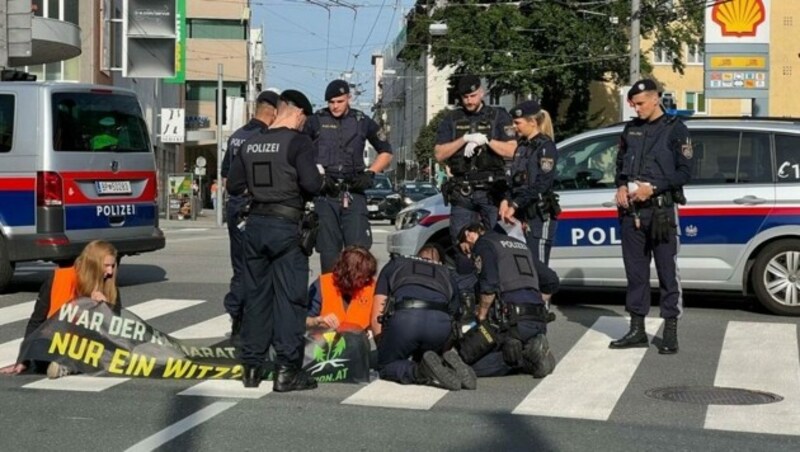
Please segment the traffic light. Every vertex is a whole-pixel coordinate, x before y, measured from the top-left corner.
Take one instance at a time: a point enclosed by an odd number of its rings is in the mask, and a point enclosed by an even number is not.
[[[122,72],[124,77],[159,78],[165,78],[174,77],[176,72],[176,43],[177,39],[176,20],[176,0],[123,0],[123,15]]]

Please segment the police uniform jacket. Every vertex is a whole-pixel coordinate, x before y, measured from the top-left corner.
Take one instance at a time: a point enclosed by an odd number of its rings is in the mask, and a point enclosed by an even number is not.
[[[484,294],[499,294],[503,301],[513,303],[525,303],[535,301],[540,301],[538,277],[535,268],[532,255],[526,243],[506,235],[490,231],[481,236],[474,245],[472,252],[474,261],[479,273],[478,280],[480,292]]]
[[[379,275],[375,291],[377,295],[391,296],[396,300],[411,299],[446,304],[448,312],[455,316],[459,307],[459,301],[457,291],[457,284],[450,270],[444,265],[414,256],[395,256],[384,266]]]
[[[541,195],[552,191],[556,175],[556,166],[558,159],[557,149],[554,142],[541,132],[532,139],[524,138],[518,139],[518,146],[515,152],[511,170],[512,180],[511,199],[518,209],[523,209],[532,203],[537,201]]]
[[[230,137],[227,144],[227,150],[223,158],[221,173],[223,178],[227,178],[229,173],[232,159],[236,157],[243,143],[249,138],[261,130],[269,128],[267,124],[253,117],[249,122],[234,132]]]
[[[261,131],[243,143],[238,157],[233,163],[227,184],[228,191],[233,195],[240,195],[247,189],[255,203],[270,204],[278,204],[299,209],[304,208],[304,199],[318,193],[322,183],[322,179],[313,160],[313,144],[308,136],[291,129],[281,127]]]
[[[332,177],[347,178],[363,172],[366,168],[363,157],[366,141],[370,143],[378,153],[391,152],[391,146],[382,135],[378,124],[359,110],[349,109],[345,114],[338,118],[334,117],[327,107],[317,112],[307,120],[304,132],[309,135],[317,146],[316,162],[324,167],[326,174]]]
[[[692,173],[692,162],[693,150],[688,130],[680,119],[665,114],[654,121],[648,122],[637,118],[627,123],[622,133],[616,161],[616,178],[615,182],[618,187],[637,180],[651,183],[654,187],[654,196],[681,188],[690,180]]]
[[[483,133],[490,140],[509,141],[513,139],[515,135],[510,115],[504,109],[483,104],[477,112],[469,112],[461,108],[451,111],[440,124],[437,133],[437,145],[451,142],[468,133]],[[462,177],[475,172],[482,173],[478,176],[503,174],[505,167],[504,159],[486,146],[478,147],[474,156],[468,159],[464,155],[465,146],[460,149],[446,161],[454,177]]]

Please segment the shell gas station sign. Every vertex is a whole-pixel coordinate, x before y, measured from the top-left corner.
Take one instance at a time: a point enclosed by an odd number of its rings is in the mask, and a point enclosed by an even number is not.
[[[768,98],[769,82],[770,0],[715,0],[706,8],[705,29],[705,90],[707,98]]]

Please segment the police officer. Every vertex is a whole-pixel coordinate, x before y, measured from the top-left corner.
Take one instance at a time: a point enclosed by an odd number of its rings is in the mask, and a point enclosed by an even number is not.
[[[479,287],[480,297],[476,315],[480,325],[465,333],[458,350],[464,361],[472,366],[478,376],[501,376],[516,371],[530,374],[537,378],[542,378],[551,373],[555,367],[555,359],[550,350],[546,335],[547,312],[539,288],[539,282],[533,257],[525,242],[509,236],[492,231],[486,231],[480,223],[464,227],[460,235],[460,244],[464,245],[471,254],[479,273]]]
[[[535,259],[547,265],[557,226],[556,218],[560,210],[557,197],[553,190],[553,184],[555,180],[558,155],[553,139],[553,128],[549,113],[541,107],[536,100],[528,100],[511,109],[514,127],[519,137],[511,169],[511,188],[506,198],[501,202],[499,210],[500,217],[507,222],[514,222],[516,217],[525,223],[525,238]]]
[[[245,266],[242,242],[242,231],[239,226],[239,215],[247,201],[247,197],[239,195],[229,195],[226,208],[226,217],[230,246],[230,255],[233,273],[230,283],[230,288],[224,299],[224,306],[232,321],[232,339],[238,339],[241,325],[241,313],[242,301],[244,297],[242,279]],[[227,150],[223,159],[221,170],[224,184],[229,172],[232,159],[236,157],[242,145],[248,138],[269,127],[275,119],[279,96],[276,92],[264,91],[257,97],[255,115],[248,123],[234,132],[229,139],[227,145]]]
[[[320,220],[316,248],[320,255],[322,273],[330,272],[339,253],[345,246],[358,245],[370,249],[372,241],[364,190],[372,187],[374,174],[383,171],[392,161],[391,148],[376,122],[358,110],[350,108],[350,93],[349,84],[342,80],[334,80],[326,87],[325,98],[329,106],[317,112],[308,120],[305,132],[311,136],[318,148],[317,163],[325,175],[325,183],[321,196],[315,199],[314,209]],[[363,156],[366,141],[379,153],[367,171]]]
[[[479,77],[465,74],[457,83],[457,90],[461,100],[461,107],[449,113],[440,124],[437,134],[437,143],[434,149],[435,157],[438,162],[447,164],[453,177],[443,186],[443,197],[451,205],[450,222],[451,241],[456,244],[460,230],[479,219],[488,230],[495,226],[498,217],[497,194],[505,190],[505,167],[504,158],[511,158],[516,147],[511,119],[505,110],[483,104],[484,93]],[[456,260],[460,290],[472,290],[475,281],[471,264],[463,253],[457,253]]]
[[[277,356],[273,390],[279,392],[316,388],[316,381],[301,369],[303,357],[305,318],[308,307],[307,291],[309,268],[308,257],[300,250],[299,229],[305,198],[309,198],[320,191],[322,180],[313,160],[313,144],[309,138],[300,132],[307,117],[312,114],[311,104],[303,94],[294,90],[285,90],[280,96],[277,118],[270,128],[262,130],[243,143],[238,157],[233,161],[228,181],[228,191],[234,195],[240,195],[246,191],[253,197],[244,233],[244,244],[246,268],[244,274],[245,295],[243,308],[240,353],[244,368],[243,379],[244,387],[258,387],[262,378],[263,366],[270,344],[274,347]]]
[[[654,257],[659,280],[661,315],[666,320],[659,354],[673,354],[678,352],[677,322],[682,312],[682,292],[677,266],[678,236],[677,226],[678,222],[677,205],[684,203],[682,188],[690,179],[692,172],[692,148],[688,130],[678,118],[666,115],[661,107],[657,85],[652,80],[644,79],[635,83],[628,93],[628,99],[639,117],[630,121],[623,130],[616,162],[616,201],[620,214],[622,252],[628,284],[625,309],[631,313],[630,330],[621,339],[610,342],[610,348],[647,347],[648,340],[645,332],[644,319],[650,308],[650,256]]]
[[[476,388],[476,375],[469,366],[463,363],[455,350],[448,350],[443,356],[439,355],[451,340],[456,317],[459,313],[459,301],[455,283],[449,269],[441,263],[442,253],[433,245],[425,245],[415,257],[395,256],[380,272],[376,286],[372,320],[372,328],[376,336],[378,356],[378,368],[381,378],[405,384],[416,384],[431,385],[453,390]]]

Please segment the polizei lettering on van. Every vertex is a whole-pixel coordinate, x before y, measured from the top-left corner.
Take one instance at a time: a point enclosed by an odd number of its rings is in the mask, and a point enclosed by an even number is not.
[[[598,227],[586,229],[578,228],[571,228],[571,245],[575,246],[588,244],[593,245],[617,245],[622,243],[618,236],[619,232],[616,228],[608,228],[606,229]]]
[[[257,143],[253,144],[248,144],[246,148],[246,153],[275,153],[279,152],[280,147],[280,143]]]
[[[136,215],[136,206],[133,204],[122,204],[120,205],[110,205],[96,206],[96,216],[121,216]]]

